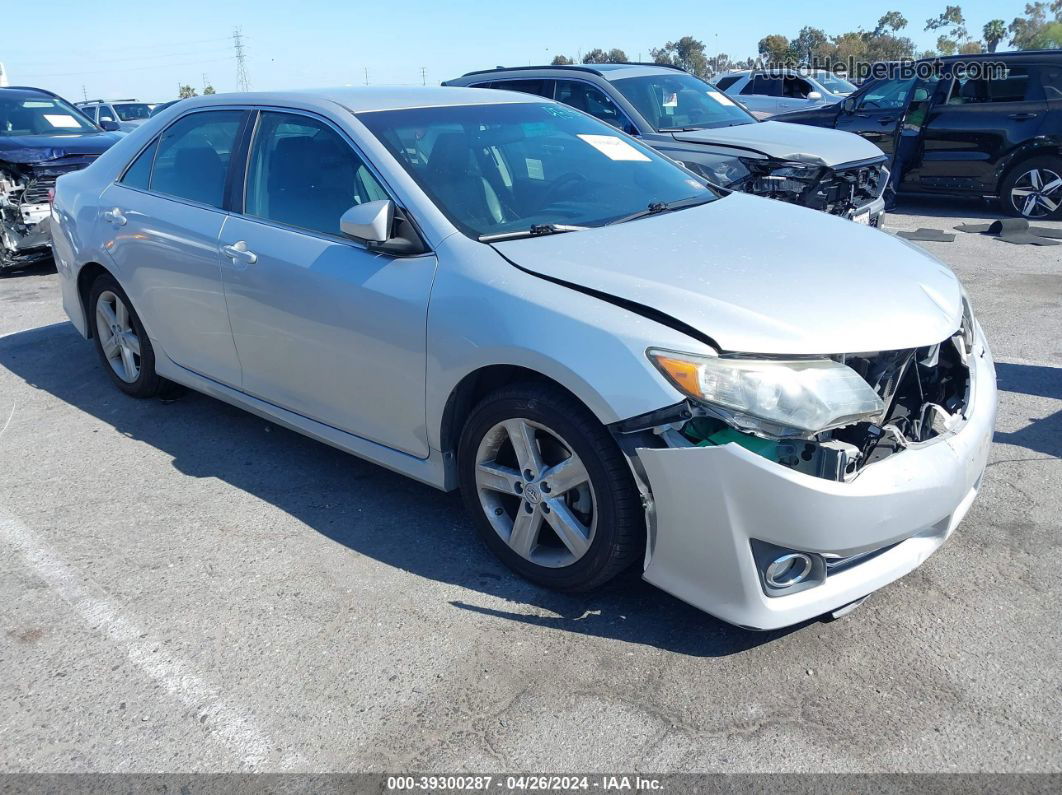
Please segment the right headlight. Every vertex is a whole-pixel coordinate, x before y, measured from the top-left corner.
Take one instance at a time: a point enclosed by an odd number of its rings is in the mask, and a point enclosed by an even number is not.
[[[857,422],[875,419],[885,411],[883,401],[862,377],[849,367],[831,359],[795,359],[787,360],[722,358],[651,349],[646,353],[660,371],[681,391],[694,399],[711,407],[737,427],[770,436],[806,436]]]

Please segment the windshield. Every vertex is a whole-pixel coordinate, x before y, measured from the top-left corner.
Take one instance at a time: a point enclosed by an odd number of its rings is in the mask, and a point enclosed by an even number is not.
[[[755,118],[717,88],[687,74],[677,73],[619,79],[612,83],[657,131],[727,127],[756,122]]]
[[[840,77],[828,72],[816,72],[814,75],[815,80],[832,93],[842,95],[847,95],[856,91],[856,87],[851,83]]]
[[[17,96],[10,97],[4,96],[5,92],[0,92],[0,136],[23,136],[69,134],[96,132],[97,128],[79,111],[62,100],[45,96],[35,97]]]
[[[151,109],[150,105],[146,103],[114,103],[112,106],[121,121],[130,121],[143,120],[149,118]]]
[[[656,203],[666,204],[698,196],[709,202],[717,196],[701,181],[667,159],[607,125],[566,106],[553,103],[514,103],[364,112],[357,115],[452,222],[466,234],[474,238],[524,231],[543,226],[599,226],[639,212]]]

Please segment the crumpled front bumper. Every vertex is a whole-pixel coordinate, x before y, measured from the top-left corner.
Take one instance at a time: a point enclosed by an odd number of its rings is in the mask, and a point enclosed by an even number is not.
[[[988,457],[996,411],[996,387],[993,360],[979,329],[973,362],[971,405],[966,422],[950,435],[914,446],[868,466],[850,483],[830,481],[790,470],[733,444],[716,447],[638,449],[653,497],[653,515],[644,579],[667,592],[730,623],[757,629],[774,629],[817,617],[850,603],[895,580],[917,567],[951,535],[975,498]],[[789,595],[768,597],[763,589],[750,544],[751,538],[800,551],[848,556],[896,545],[890,549],[827,577],[821,584]]]

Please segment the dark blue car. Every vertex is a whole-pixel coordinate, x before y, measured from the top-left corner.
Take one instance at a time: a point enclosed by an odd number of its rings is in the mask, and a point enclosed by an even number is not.
[[[25,266],[49,257],[51,248],[49,194],[58,176],[85,167],[120,138],[117,134],[93,123],[75,107],[58,96],[43,89],[23,87],[2,87],[0,91],[0,271]]]

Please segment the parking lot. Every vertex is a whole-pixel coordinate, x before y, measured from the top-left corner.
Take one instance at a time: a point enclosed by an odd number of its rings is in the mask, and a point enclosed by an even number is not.
[[[118,393],[62,312],[54,269],[42,267],[0,279],[0,679],[0,771],[602,771],[1062,771],[1062,639],[1059,628],[1062,470],[1062,248],[1021,246],[960,232],[953,243],[922,243],[961,276],[995,353],[1001,393],[996,437],[981,496],[953,538],[930,561],[841,620],[758,634],[724,624],[629,576],[592,595],[569,597],[544,591],[516,578],[477,542],[456,494],[442,494],[193,392],[140,402]],[[998,217],[980,204],[908,202],[886,220],[889,229],[950,228],[964,220]],[[808,293],[808,311],[830,312]]]

